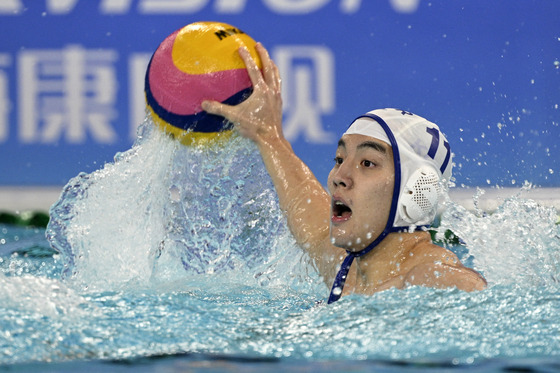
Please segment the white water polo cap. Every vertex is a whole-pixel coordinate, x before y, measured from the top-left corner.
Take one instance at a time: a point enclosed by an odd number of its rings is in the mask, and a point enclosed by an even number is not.
[[[452,163],[452,156],[449,144],[437,125],[421,117],[406,111],[395,109],[377,109],[359,117],[350,125],[345,134],[359,134],[369,136],[385,142],[392,147],[395,172],[395,181],[389,218],[384,233],[407,230],[412,226],[419,227],[430,225],[436,216],[438,203],[451,177]]]

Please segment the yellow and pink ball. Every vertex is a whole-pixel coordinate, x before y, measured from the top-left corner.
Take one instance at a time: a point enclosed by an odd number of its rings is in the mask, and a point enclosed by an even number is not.
[[[221,136],[226,136],[231,132],[232,126],[222,117],[206,113],[201,107],[203,100],[213,100],[231,105],[235,105],[245,100],[252,93],[252,85],[244,63],[237,52],[240,47],[247,47],[260,69],[262,64],[255,50],[255,41],[242,31],[228,24],[216,22],[197,22],[186,26],[169,35],[160,45],[153,55],[148,66],[145,81],[145,90],[147,106],[156,125],[185,144],[206,143]]]

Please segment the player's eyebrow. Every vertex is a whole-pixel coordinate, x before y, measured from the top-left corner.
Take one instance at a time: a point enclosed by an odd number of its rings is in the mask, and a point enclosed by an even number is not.
[[[384,145],[378,142],[372,141],[364,141],[357,146],[358,151],[359,149],[370,148],[379,152],[383,154],[387,154],[387,147]],[[342,139],[341,138],[338,142],[338,147],[346,148],[346,142]]]
[[[385,146],[377,142],[370,141],[366,141],[357,146],[357,149],[367,148],[371,148],[381,153],[386,154],[387,152],[387,150]]]

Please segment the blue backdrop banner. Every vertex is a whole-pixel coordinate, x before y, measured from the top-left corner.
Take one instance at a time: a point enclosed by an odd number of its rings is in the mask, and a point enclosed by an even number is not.
[[[430,0],[26,0],[0,0],[0,185],[62,185],[81,171],[91,172],[112,159],[115,153],[131,148],[136,129],[144,117],[144,75],[149,58],[162,40],[175,30],[195,21],[210,20],[232,24],[265,44],[278,65],[283,79],[284,129],[297,154],[309,165],[321,182],[326,182],[339,136],[356,116],[375,108],[396,107],[419,114],[438,124],[447,136],[454,154],[456,184],[472,186],[518,186],[526,180],[540,186],[560,186],[560,2],[555,0]]]

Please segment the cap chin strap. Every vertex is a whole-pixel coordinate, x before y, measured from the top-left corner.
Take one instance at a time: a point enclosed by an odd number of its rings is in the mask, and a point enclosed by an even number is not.
[[[367,247],[360,251],[356,252],[352,252],[346,249],[347,255],[342,264],[335,278],[327,304],[330,304],[340,299],[345,283],[348,273],[353,262],[356,257],[362,256],[368,253],[378,245],[390,232],[387,228],[371,243]]]
[[[360,257],[368,253],[376,247],[389,233],[402,230],[393,228],[393,224],[397,210],[398,198],[400,191],[401,178],[400,165],[400,157],[398,147],[394,135],[385,121],[375,114],[368,113],[357,118],[355,120],[366,117],[374,120],[379,123],[387,135],[392,146],[395,174],[392,203],[386,226],[382,233],[371,243],[365,248],[357,252],[347,250],[347,255],[342,264],[335,278],[327,303],[330,304],[340,299],[350,268],[355,258]]]

